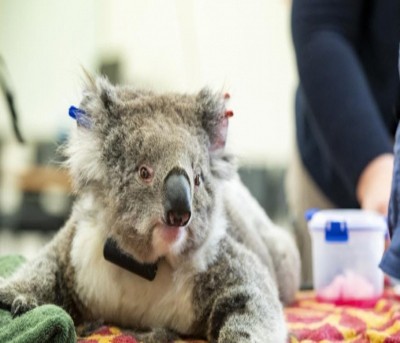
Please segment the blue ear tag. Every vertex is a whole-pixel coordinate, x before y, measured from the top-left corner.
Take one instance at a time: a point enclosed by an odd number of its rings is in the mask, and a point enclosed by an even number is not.
[[[69,116],[76,120],[76,121],[78,125],[86,128],[89,129],[91,128],[91,124],[90,120],[87,116],[85,111],[74,106],[71,106],[69,109],[68,114],[69,112]]]

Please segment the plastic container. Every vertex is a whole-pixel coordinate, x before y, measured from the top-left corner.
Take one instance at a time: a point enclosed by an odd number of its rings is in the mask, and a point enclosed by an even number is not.
[[[314,289],[319,300],[340,305],[351,305],[364,307],[373,306],[383,293],[384,279],[383,273],[378,267],[384,251],[384,244],[387,227],[386,219],[375,212],[360,210],[334,209],[317,211],[308,216],[308,226],[312,240],[313,272]]]

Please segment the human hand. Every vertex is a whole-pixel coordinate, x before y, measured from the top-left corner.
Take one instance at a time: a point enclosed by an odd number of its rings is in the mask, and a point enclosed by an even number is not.
[[[374,159],[365,167],[359,179],[356,190],[356,194],[361,207],[363,209],[376,211],[387,217],[390,197],[394,162],[394,154],[383,154]]]

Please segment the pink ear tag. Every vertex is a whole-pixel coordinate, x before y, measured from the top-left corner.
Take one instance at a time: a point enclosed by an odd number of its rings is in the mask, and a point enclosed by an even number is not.
[[[233,117],[234,113],[232,110],[225,110],[225,117],[229,118]],[[224,93],[223,97],[225,101],[225,103],[227,103],[231,97],[229,93]]]
[[[214,142],[212,145],[210,150],[213,151],[221,150],[225,147],[228,130],[229,123],[228,120],[229,118],[233,117],[234,113],[232,110],[225,110],[223,117],[219,124],[218,123],[217,134]],[[227,102],[230,98],[230,94],[226,92],[223,96],[224,101]]]
[[[226,110],[225,113],[225,117],[229,118],[233,117],[234,114],[232,110]]]

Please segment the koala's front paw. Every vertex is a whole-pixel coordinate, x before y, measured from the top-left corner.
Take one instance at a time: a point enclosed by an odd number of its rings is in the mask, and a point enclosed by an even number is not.
[[[93,334],[103,326],[105,325],[104,320],[99,319],[99,320],[94,321],[90,322],[85,322],[76,327],[76,333],[78,337],[79,338],[83,338],[89,336]]]
[[[153,328],[151,331],[147,332],[142,332],[140,333],[127,330],[126,332],[124,329],[123,333],[131,336],[134,337],[143,343],[166,342],[172,342],[180,339],[181,337],[176,333],[168,329],[164,328]]]
[[[20,294],[14,300],[11,305],[11,313],[13,317],[15,317],[24,313],[38,306],[38,303],[36,298],[32,296],[28,295],[24,295]]]
[[[0,308],[6,309],[10,311],[13,317],[20,315],[38,306],[38,301],[34,296],[27,294],[22,294],[17,292],[12,286],[13,285],[0,285]]]

